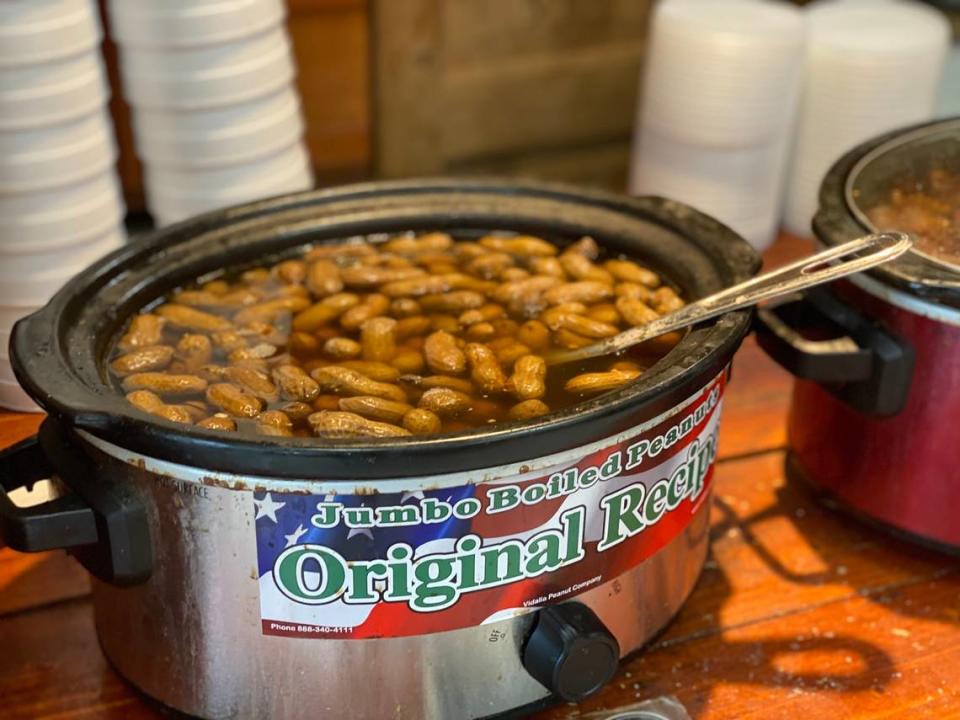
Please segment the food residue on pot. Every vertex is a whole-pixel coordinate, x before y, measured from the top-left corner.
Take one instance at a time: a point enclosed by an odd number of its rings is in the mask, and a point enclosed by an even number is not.
[[[930,172],[926,181],[911,189],[896,188],[891,191],[887,202],[867,210],[867,215],[873,225],[879,230],[897,230],[910,233],[915,236],[915,249],[952,264],[960,264],[960,175],[937,169]]]
[[[383,242],[356,242],[317,246],[298,257],[233,274],[228,271],[180,290],[133,317],[115,344],[110,367],[130,403],[159,418],[225,432],[242,431],[268,436],[397,437],[458,431],[504,421],[536,418],[632,382],[680,340],[676,333],[645,343],[626,357],[594,359],[579,365],[548,368],[542,356],[551,349],[575,349],[654,319],[683,305],[682,299],[651,270],[625,257],[606,256],[588,236],[563,249],[539,237],[496,235],[458,242],[445,233],[397,236]]]

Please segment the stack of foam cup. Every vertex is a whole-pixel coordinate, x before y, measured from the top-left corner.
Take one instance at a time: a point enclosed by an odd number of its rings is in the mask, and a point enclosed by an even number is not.
[[[137,152],[144,164],[147,202],[157,224],[168,224],[216,208],[311,187],[314,178],[303,140],[303,123],[300,100],[293,83],[295,73],[286,26],[283,0],[111,0],[108,7],[112,34],[121,49],[121,71],[126,97],[131,106]]]
[[[19,387],[10,365],[8,346],[13,323],[43,305],[67,280],[104,254],[120,246],[126,237],[122,226],[124,207],[115,173],[116,149],[111,123],[105,108],[109,93],[98,48],[102,37],[95,0],[3,0],[0,4],[0,406],[27,411],[38,409]]]
[[[949,50],[950,26],[943,13],[923,4],[906,1],[872,3],[830,0],[812,5],[808,11],[808,39],[805,63],[805,78],[794,147],[788,173],[785,204],[785,226],[793,233],[809,236],[820,184],[832,164],[846,151],[872,137],[892,129],[932,118],[936,109],[940,79]]]
[[[641,89],[631,165],[630,188],[632,193],[668,196],[684,202],[722,220],[760,250],[773,241],[779,221],[780,201],[794,114],[799,93],[805,31],[803,14],[797,8],[767,0],[664,0],[654,9],[648,56]]]

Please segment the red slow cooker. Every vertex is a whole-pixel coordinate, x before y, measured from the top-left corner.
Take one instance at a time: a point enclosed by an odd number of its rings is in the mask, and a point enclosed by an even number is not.
[[[960,414],[960,265],[913,250],[896,261],[759,314],[758,340],[771,356],[796,375],[788,428],[788,476],[810,484],[849,510],[914,539],[953,552],[960,552],[960,442],[955,425]],[[826,246],[839,244],[874,229],[866,212],[887,200],[895,187],[922,191],[932,170],[960,171],[960,117],[899,130],[862,144],[838,160],[821,185],[819,210],[812,225],[817,236]]]

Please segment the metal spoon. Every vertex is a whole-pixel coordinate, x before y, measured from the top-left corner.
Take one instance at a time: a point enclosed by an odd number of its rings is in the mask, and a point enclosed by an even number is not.
[[[560,350],[546,354],[545,359],[550,366],[605,355],[612,355],[657,336],[681,329],[731,311],[755,305],[761,301],[804,289],[862,271],[896,258],[911,247],[912,241],[908,234],[890,231],[867,235],[813,255],[698,300],[642,326],[632,328],[588,346],[572,350]]]

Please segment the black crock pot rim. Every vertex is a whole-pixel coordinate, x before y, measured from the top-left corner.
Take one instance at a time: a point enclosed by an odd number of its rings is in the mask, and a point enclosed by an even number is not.
[[[634,415],[642,409],[653,417],[702,387],[726,367],[750,326],[750,312],[732,313],[695,329],[638,383],[539,419],[450,434],[385,441],[345,441],[323,446],[316,439],[232,437],[155,418],[132,406],[110,387],[99,393],[76,376],[60,343],[58,318],[80,288],[102,288],[126,266],[162,248],[164,253],[180,243],[254,219],[283,220],[282,212],[342,200],[428,193],[480,193],[494,196],[537,197],[601,207],[659,225],[692,241],[717,264],[720,258],[733,281],[744,280],[758,269],[760,259],[749,245],[726,226],[678,202],[658,197],[633,198],[556,183],[489,178],[475,179],[440,178],[373,182],[281,196],[212,212],[156,231],[108,255],[75,277],[40,310],[16,324],[11,339],[11,357],[15,373],[30,395],[53,416],[131,452],[222,472],[300,479],[315,476],[323,459],[322,474],[333,480],[410,476],[474,469],[548,454],[596,440],[571,437],[583,423],[609,424],[628,407]],[[707,349],[698,357],[684,358],[684,371],[661,377],[692,345]],[[484,447],[497,442],[497,457],[484,457]],[[418,462],[405,464],[396,460],[415,457]],[[392,459],[389,473],[380,467]],[[37,338],[45,347],[30,346]]]
[[[815,234],[826,245],[836,245],[875,230],[859,221],[854,208],[850,206],[847,190],[849,176],[864,156],[882,146],[900,138],[924,130],[934,132],[952,125],[960,128],[960,116],[921,122],[889,131],[859,144],[836,160],[825,176],[820,186],[818,198],[818,209],[811,223]],[[914,252],[909,252],[897,260],[872,269],[866,272],[884,284],[896,287],[921,298],[954,306],[960,306],[960,279],[957,272]]]

